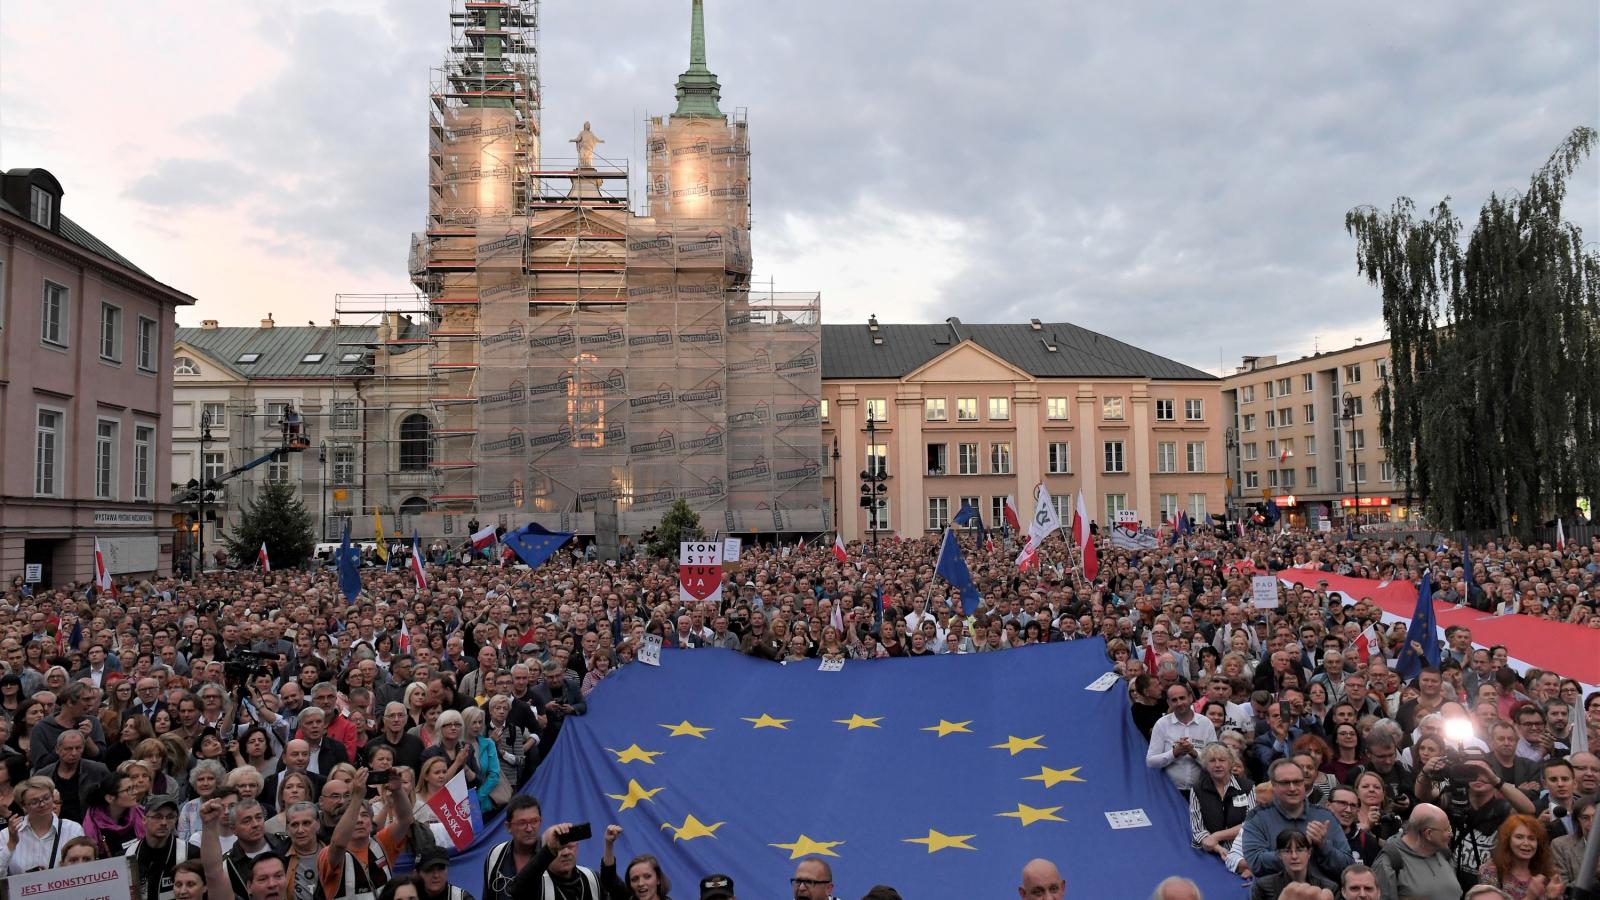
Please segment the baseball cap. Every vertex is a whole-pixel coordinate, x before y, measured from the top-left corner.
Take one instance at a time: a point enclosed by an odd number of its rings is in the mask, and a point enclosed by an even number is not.
[[[155,794],[147,796],[143,803],[143,809],[146,814],[152,813],[166,806],[171,806],[175,809],[180,809],[181,805],[177,797],[171,794]]]
[[[417,857],[416,870],[420,871],[439,866],[449,866],[449,857],[445,850],[437,846],[432,846],[424,849]]]
[[[700,881],[700,900],[712,900],[712,898],[734,898],[732,878],[724,874],[713,874],[707,876]]]

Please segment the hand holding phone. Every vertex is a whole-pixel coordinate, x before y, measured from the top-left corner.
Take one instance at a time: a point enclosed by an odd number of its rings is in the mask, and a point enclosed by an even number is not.
[[[565,832],[558,835],[558,839],[563,846],[592,838],[592,828],[590,823],[585,822],[570,826]]]

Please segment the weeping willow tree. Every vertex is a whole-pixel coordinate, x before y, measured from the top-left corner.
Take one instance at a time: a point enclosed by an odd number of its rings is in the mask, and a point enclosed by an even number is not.
[[[1345,226],[1355,240],[1358,271],[1380,290],[1391,347],[1391,379],[1379,392],[1380,425],[1396,472],[1411,497],[1421,496],[1444,527],[1525,532],[1554,515],[1568,515],[1578,498],[1600,491],[1600,255],[1585,245],[1579,228],[1561,217],[1569,177],[1597,142],[1595,130],[1580,126],[1564,140],[1519,196],[1490,195],[1463,245],[1463,226],[1446,199],[1420,217],[1412,200],[1401,196],[1388,212],[1362,206],[1347,213]]]

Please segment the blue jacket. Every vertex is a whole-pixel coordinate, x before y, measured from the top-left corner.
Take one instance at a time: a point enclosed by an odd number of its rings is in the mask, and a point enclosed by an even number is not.
[[[1245,821],[1239,838],[1242,855],[1256,877],[1280,871],[1281,865],[1276,855],[1275,842],[1280,832],[1291,827],[1304,832],[1313,820],[1327,823],[1327,833],[1320,846],[1314,848],[1312,860],[1313,870],[1331,880],[1337,879],[1340,872],[1355,861],[1341,825],[1328,810],[1307,803],[1299,817],[1290,818],[1275,801],[1253,811]]]

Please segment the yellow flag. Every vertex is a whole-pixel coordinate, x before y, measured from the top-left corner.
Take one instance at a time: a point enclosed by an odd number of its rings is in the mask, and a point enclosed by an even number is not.
[[[387,565],[389,553],[381,519],[381,512],[378,507],[374,507],[376,552],[379,558]]]

